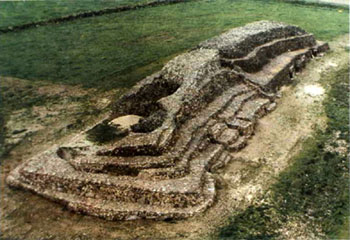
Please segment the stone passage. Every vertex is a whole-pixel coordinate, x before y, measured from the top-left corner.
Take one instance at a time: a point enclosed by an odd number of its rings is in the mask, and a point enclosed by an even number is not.
[[[6,181],[12,186],[24,188],[67,205],[72,210],[112,220],[129,220],[143,218],[162,219],[190,217],[205,210],[213,203],[215,195],[215,183],[211,173],[234,159],[235,153],[244,147],[254,132],[258,119],[276,107],[274,100],[279,87],[290,82],[294,72],[300,70],[311,57],[327,50],[329,45],[314,40],[314,36],[297,27],[275,22],[261,21],[233,29],[219,36],[200,43],[196,48],[173,59],[159,72],[148,77],[135,86],[115,104],[114,111],[111,116],[87,131],[80,134],[72,141],[63,146],[53,148],[23,163],[10,173]]]

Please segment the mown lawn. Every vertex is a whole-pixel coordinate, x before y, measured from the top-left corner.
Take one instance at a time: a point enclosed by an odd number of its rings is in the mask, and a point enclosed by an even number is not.
[[[324,103],[326,114],[328,118],[328,125],[325,131],[319,132],[305,142],[302,150],[295,158],[292,165],[278,177],[277,181],[269,190],[268,200],[264,204],[251,206],[241,213],[231,218],[228,225],[220,230],[219,239],[248,239],[252,240],[259,239],[274,239],[279,237],[279,229],[286,225],[291,217],[296,218],[302,221],[306,219],[312,224],[319,226],[321,231],[330,239],[349,239],[349,176],[349,165],[347,157],[336,152],[328,150],[327,144],[335,147],[339,144],[333,140],[334,133],[339,132],[339,138],[349,143],[349,113],[348,100],[350,96],[349,85],[349,66],[336,73],[324,76],[322,81],[326,84],[331,84],[331,88]]]
[[[250,22],[264,19],[282,21],[300,26],[310,32],[314,33],[318,39],[328,40],[348,32],[348,12],[338,12],[336,8],[295,5],[281,1],[239,0],[201,0],[119,13],[78,20],[55,25],[49,25],[17,32],[13,32],[0,35],[0,75],[13,76],[33,80],[43,79],[66,84],[81,84],[87,87],[100,87],[105,88],[130,87],[142,78],[159,69],[169,57],[196,46],[199,42],[219,34],[224,31]]]
[[[133,5],[153,1],[151,0],[85,0],[81,1],[63,0],[44,0],[42,1],[0,1],[0,28],[1,28],[34,22],[46,20],[53,18],[59,17],[82,12],[98,10],[106,8],[110,8],[125,5]]]

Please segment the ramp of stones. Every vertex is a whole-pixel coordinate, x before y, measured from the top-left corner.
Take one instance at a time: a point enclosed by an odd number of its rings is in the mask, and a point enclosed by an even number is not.
[[[233,29],[219,36],[201,43],[196,48],[173,59],[159,72],[148,77],[135,86],[115,104],[113,114],[99,124],[112,124],[115,119],[127,115],[136,115],[142,117],[125,134],[106,143],[96,143],[88,140],[89,131],[85,131],[63,146],[55,147],[26,161],[11,172],[7,179],[9,185],[27,189],[67,205],[72,210],[112,220],[129,220],[141,218],[163,219],[172,218],[186,218],[203,211],[213,203],[215,196],[215,184],[211,173],[234,159],[234,152],[241,150],[253,134],[258,119],[276,107],[275,94],[279,87],[290,82],[294,72],[300,70],[311,57],[328,49],[328,45],[316,41],[312,35],[297,27],[275,22],[261,21]]]

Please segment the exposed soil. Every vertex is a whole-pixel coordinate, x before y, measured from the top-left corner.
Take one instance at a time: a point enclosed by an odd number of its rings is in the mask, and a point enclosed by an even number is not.
[[[104,115],[103,111],[116,92],[103,93],[66,86],[68,90],[59,90],[48,87],[39,89],[36,93],[59,95],[64,99],[66,91],[72,91],[66,96],[76,95],[89,96],[87,100],[67,103],[61,102],[54,104],[47,111],[47,105],[33,106],[30,114],[25,113],[25,110],[19,110],[11,113],[7,122],[9,132],[23,128],[36,132],[30,139],[26,137],[2,160],[1,173],[1,231],[4,238],[8,237],[22,239],[205,239],[219,227],[225,224],[228,217],[244,209],[259,197],[274,180],[274,177],[289,165],[291,157],[300,150],[302,142],[317,129],[326,126],[322,101],[325,95],[319,89],[319,81],[322,73],[339,70],[344,64],[348,64],[348,38],[344,36],[331,43],[331,51],[322,58],[317,58],[312,61],[303,72],[295,77],[295,83],[281,90],[281,97],[278,101],[277,109],[260,120],[255,135],[250,141],[247,147],[233,157],[237,158],[215,175],[218,186],[218,194],[214,206],[198,216],[186,220],[176,221],[162,221],[142,220],[123,222],[111,222],[89,216],[85,216],[70,212],[60,205],[31,193],[20,190],[9,189],[5,183],[5,179],[10,170],[14,169],[21,161],[44,150],[48,147],[63,142],[72,137],[72,133],[79,131],[80,127],[73,131],[65,131],[67,124],[74,122],[77,117],[74,113],[79,112],[82,102],[88,102],[97,109],[101,109],[101,113],[89,115],[90,120],[84,126],[92,123]],[[305,224],[291,221],[291,226],[299,226],[285,231],[286,239],[303,236],[306,240],[312,238],[312,232],[307,230],[300,232]],[[316,86],[317,94],[310,93],[307,86]],[[52,119],[46,115],[53,115]],[[11,78],[7,81],[16,81]]]
[[[53,142],[70,133],[76,132],[80,130],[108,111],[107,107],[113,99],[125,91],[124,89],[115,90],[107,92],[101,92],[95,89],[84,89],[78,86],[59,85],[43,81],[31,81],[8,77],[1,77],[1,89],[3,100],[3,108],[2,113],[5,119],[5,136],[4,147],[5,153],[16,147],[10,154],[18,154],[27,153],[28,146],[39,146],[45,143]],[[24,141],[26,143],[18,145]]]
[[[325,3],[329,3],[337,5],[341,5],[345,6],[350,4],[349,3],[347,0],[321,0],[318,2]]]

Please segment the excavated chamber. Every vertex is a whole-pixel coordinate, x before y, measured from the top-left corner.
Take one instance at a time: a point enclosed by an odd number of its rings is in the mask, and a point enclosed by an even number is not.
[[[162,70],[141,81],[115,103],[113,114],[92,129],[100,128],[103,134],[116,130],[107,126],[115,120],[128,115],[136,115],[140,118],[119,136],[102,143],[96,143],[89,138],[90,129],[81,133],[65,145],[54,147],[24,162],[9,174],[6,181],[11,186],[24,188],[67,205],[72,210],[112,220],[129,220],[143,218],[161,219],[190,217],[203,211],[213,203],[215,195],[215,184],[211,173],[234,159],[235,152],[239,151],[247,144],[247,140],[253,135],[258,119],[276,107],[275,98],[276,92],[281,86],[290,82],[295,71],[299,71],[311,57],[328,50],[328,45],[315,40],[313,36],[298,27],[276,22],[260,21],[237,28],[201,43],[194,49],[175,58],[166,64]]]

